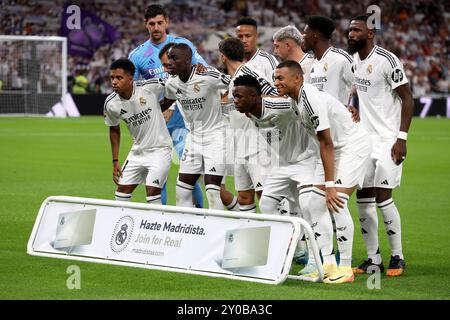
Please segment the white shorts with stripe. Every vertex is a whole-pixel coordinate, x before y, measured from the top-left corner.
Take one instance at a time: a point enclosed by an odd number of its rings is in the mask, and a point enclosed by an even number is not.
[[[392,138],[385,138],[375,135],[370,135],[371,147],[370,158],[366,170],[363,186],[365,188],[375,187],[380,188],[392,189],[400,186],[402,174],[402,162],[400,165],[396,165],[391,157],[391,149],[397,139],[396,137]]]
[[[236,163],[234,167],[234,172],[235,190],[238,191],[254,190],[258,192],[263,190],[264,188],[266,178],[271,169],[270,163],[266,160],[266,156],[264,152],[259,153],[243,158],[237,158]]]
[[[145,150],[138,152],[132,151],[128,154],[127,158],[122,167],[122,175],[118,182],[121,185],[132,185],[145,184],[147,186],[162,188],[166,182],[171,164],[172,148],[166,147],[161,148],[157,148],[149,150]]]
[[[313,179],[317,162],[317,158],[315,156],[294,164],[274,166],[271,170],[265,181],[263,192],[264,195],[280,200],[290,195],[297,197],[301,186],[311,184]]]
[[[225,130],[219,130],[219,132],[208,136],[198,137],[194,137],[190,132],[186,137],[185,145],[182,156],[180,160],[180,164],[179,173],[192,174],[199,174],[225,176],[226,172],[226,157]]]
[[[369,161],[370,149],[370,142],[368,136],[364,135],[356,141],[354,141],[345,146],[341,149],[335,152],[335,186],[338,188],[352,188],[356,186],[359,190],[362,188],[365,175]],[[316,169],[314,181],[314,185],[325,185],[325,175],[322,161],[319,159]]]

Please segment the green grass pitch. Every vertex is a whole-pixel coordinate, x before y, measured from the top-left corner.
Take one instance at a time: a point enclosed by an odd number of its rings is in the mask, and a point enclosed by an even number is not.
[[[406,275],[396,278],[381,277],[381,288],[370,290],[367,285],[369,275],[357,276],[353,284],[333,285],[307,283],[290,280],[277,286],[167,272],[28,256],[26,252],[26,245],[41,203],[47,196],[60,195],[113,199],[115,187],[112,181],[111,155],[107,129],[101,117],[83,117],[72,119],[28,118],[0,118],[0,215],[0,299],[274,299],[450,299],[450,119],[414,119],[408,138],[408,156],[404,166],[402,186],[394,192],[394,198],[402,217],[404,251],[407,264]],[[66,288],[67,268],[71,265],[78,265],[81,270],[81,290],[70,290]],[[362,237],[359,231],[359,222],[355,218],[354,264],[359,264],[365,256]],[[169,204],[174,204],[175,181],[178,167],[173,165],[169,178]],[[386,264],[389,259],[388,245],[382,222],[380,224],[381,253]],[[122,127],[122,144],[120,158],[124,159],[130,146],[130,139],[126,128]],[[141,186],[133,196],[133,201],[144,202],[144,191]],[[352,215],[356,217],[354,197],[351,202]],[[298,271],[300,267],[294,264],[291,273]]]

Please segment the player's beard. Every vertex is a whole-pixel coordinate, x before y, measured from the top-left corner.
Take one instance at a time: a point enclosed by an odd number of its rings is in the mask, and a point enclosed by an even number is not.
[[[348,52],[351,54],[353,54],[357,52],[366,46],[367,42],[367,40],[366,39],[363,39],[359,40],[348,40]]]
[[[156,42],[157,41],[161,40],[162,36],[163,38],[163,33],[161,32],[153,32],[151,36],[152,40]]]

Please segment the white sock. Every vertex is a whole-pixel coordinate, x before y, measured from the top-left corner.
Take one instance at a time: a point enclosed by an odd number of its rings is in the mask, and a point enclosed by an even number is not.
[[[381,212],[383,216],[386,232],[387,232],[392,254],[392,256],[398,255],[402,259],[403,259],[401,235],[401,222],[400,215],[398,211],[392,198],[391,198],[381,203],[376,203]]]
[[[308,251],[308,264],[315,264],[316,262],[313,252],[313,250],[309,240],[309,238],[306,239],[308,239],[307,243]],[[319,249],[320,251],[320,248]]]
[[[222,210],[224,209],[223,204],[220,197],[220,186],[212,184],[209,184],[205,186],[206,191],[206,195],[208,200],[209,209],[213,209]]]
[[[287,200],[289,204],[289,215],[292,216],[297,217],[301,217],[301,210],[300,206],[298,202],[298,195],[294,195],[294,199],[292,199],[289,197],[288,196]]]
[[[280,214],[278,210],[277,209],[279,204],[281,200],[279,197],[270,195],[265,195],[264,192],[260,200],[260,207],[261,213],[266,214]]]
[[[239,205],[240,211],[243,212],[247,212],[256,213],[256,205],[257,204],[253,203],[249,205]]]
[[[338,247],[340,255],[340,261],[339,265],[346,267],[351,267],[352,253],[354,233],[354,225],[352,217],[348,208],[348,202],[349,196],[344,193],[338,192],[337,194],[344,203],[344,208],[340,209],[339,213],[333,213],[335,219],[336,227],[336,235]]]
[[[299,202],[301,214],[302,218],[306,220],[307,222],[311,224],[311,219],[309,211],[309,203],[311,195],[312,189],[312,187],[307,187],[309,188],[304,188],[300,190],[299,197]]]
[[[336,261],[334,257],[333,250],[333,227],[331,219],[326,203],[325,192],[319,189],[314,187],[311,193],[311,197],[309,203],[309,212],[311,216],[312,221],[312,225],[316,238],[320,250],[321,250],[324,263],[332,263]]]
[[[180,181],[178,179],[176,186],[176,204],[177,206],[190,207],[194,207],[193,200],[192,192],[194,188],[194,186],[188,184]]]
[[[379,250],[378,233],[378,219],[375,202],[375,198],[361,198],[357,199],[357,203],[362,235],[364,240],[365,244],[367,250],[368,258],[372,259],[373,263],[380,264],[382,260]]]
[[[161,199],[161,195],[159,194],[160,195],[151,196],[147,196],[146,199],[147,203],[152,204],[160,205],[162,204]]]
[[[116,190],[115,195],[115,200],[120,201],[131,201],[131,196],[133,195],[124,193],[118,192]]]
[[[232,201],[228,206],[227,204],[227,209],[230,211],[239,211],[238,197],[234,196]]]

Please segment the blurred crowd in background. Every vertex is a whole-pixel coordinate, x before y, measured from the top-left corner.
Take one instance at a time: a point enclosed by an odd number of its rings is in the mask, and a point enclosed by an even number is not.
[[[197,46],[198,51],[208,63],[217,67],[217,49],[209,48],[206,44],[211,35],[219,31],[232,30],[239,17],[247,15],[257,20],[259,26],[280,27],[293,24],[302,31],[308,14],[326,15],[334,19],[337,27],[332,39],[332,45],[343,49],[347,48],[347,30],[351,17],[366,13],[367,6],[375,3],[381,10],[381,30],[377,30],[377,44],[396,54],[403,62],[415,97],[435,93],[448,94],[450,87],[449,60],[450,36],[450,1],[414,0],[351,1],[315,0],[287,1],[281,0],[268,1],[262,0],[184,0],[166,1],[120,0],[96,0],[94,1],[71,1],[84,9],[95,13],[117,29],[121,34],[120,39],[110,45],[106,45],[98,49],[93,58],[89,59],[73,56],[68,58],[70,79],[83,78],[84,92],[109,93],[111,89],[109,78],[109,65],[113,60],[123,57],[127,57],[129,52],[149,37],[143,21],[143,13],[148,4],[159,3],[166,7],[170,15],[170,33],[188,38]],[[2,0],[0,6],[0,34],[15,35],[59,35],[64,1]],[[259,45],[264,49],[273,53],[273,47],[269,36]]]

